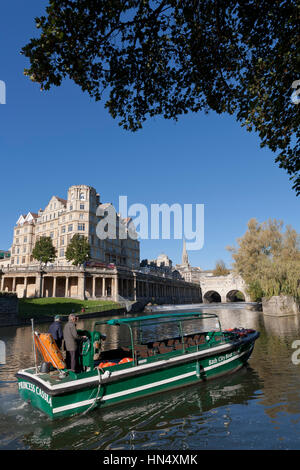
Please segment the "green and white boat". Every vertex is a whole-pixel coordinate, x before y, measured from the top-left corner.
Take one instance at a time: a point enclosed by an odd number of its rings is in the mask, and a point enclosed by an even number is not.
[[[227,374],[233,373],[247,363],[259,335],[258,331],[239,329],[223,331],[217,315],[211,313],[185,312],[121,318],[95,322],[92,331],[78,330],[79,334],[88,338],[81,341],[80,354],[80,372],[56,368],[45,362],[17,372],[19,393],[24,400],[53,418],[85,413],[96,407],[101,408],[176,388],[195,384]],[[116,329],[111,332],[111,338],[123,338],[117,348],[104,349],[104,338],[109,329]],[[207,322],[214,325],[207,329]],[[33,335],[39,336],[34,330]]]

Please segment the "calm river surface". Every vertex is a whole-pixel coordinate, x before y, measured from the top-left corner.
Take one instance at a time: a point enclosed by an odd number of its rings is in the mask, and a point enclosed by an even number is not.
[[[257,341],[248,366],[230,376],[190,387],[102,410],[92,410],[89,414],[53,421],[21,400],[18,394],[15,372],[32,364],[31,326],[0,328],[0,338],[7,343],[7,364],[0,367],[0,449],[66,449],[147,450],[254,449],[300,449],[300,365],[294,365],[291,358],[295,350],[291,347],[294,340],[300,339],[300,324],[299,317],[276,318],[263,316],[261,312],[248,311],[239,304],[211,304],[200,310],[218,313],[224,329],[235,327],[255,328],[262,334]],[[39,331],[47,331],[48,324],[35,324]],[[84,321],[84,328],[89,328],[95,319]],[[107,341],[113,343],[116,339],[107,337]],[[78,328],[83,328],[83,322],[79,322]]]

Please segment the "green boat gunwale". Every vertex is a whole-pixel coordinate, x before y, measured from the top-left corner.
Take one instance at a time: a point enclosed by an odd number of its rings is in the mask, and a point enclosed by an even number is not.
[[[29,382],[56,400],[65,397],[71,400],[73,396],[74,403],[66,406],[54,406],[47,413],[57,414],[57,409],[66,410],[82,408],[81,401],[77,398],[76,393],[94,392],[103,385],[105,390],[101,398],[95,398],[95,403],[99,400],[106,404],[114,404],[114,400],[110,403],[110,397],[115,395],[121,397],[120,401],[135,399],[135,386],[139,390],[144,390],[144,394],[157,393],[160,381],[165,384],[169,384],[164,389],[181,387],[181,377],[190,377],[190,384],[195,380],[194,376],[201,380],[206,380],[206,371],[214,370],[213,374],[209,374],[209,379],[237,369],[247,361],[253,349],[255,340],[259,337],[259,332],[251,329],[244,337],[226,331],[222,331],[218,315],[212,313],[204,314],[200,312],[183,312],[178,313],[161,314],[97,321],[93,323],[93,331],[89,332],[92,345],[89,354],[86,358],[86,364],[93,365],[82,372],[77,374],[67,370],[68,374],[64,378],[40,372],[33,367],[27,369],[19,370],[16,376],[19,382]],[[93,359],[91,363],[91,354],[94,350],[92,339],[102,336],[99,332],[95,337],[96,327],[102,325],[118,326],[125,325],[129,328],[131,345],[132,361],[121,366],[117,363],[113,366],[100,370]],[[173,322],[177,322],[180,332],[182,346],[169,352],[156,354],[141,361],[136,354],[132,328],[137,325],[141,329],[145,322],[148,326]],[[201,335],[213,335],[203,344],[187,345],[184,340],[197,333],[184,334],[182,322],[195,319],[203,320],[213,318],[217,319],[219,330],[201,331]],[[132,380],[128,384],[128,388],[119,393],[106,391],[106,387],[122,386],[123,380],[127,384],[127,379]],[[157,377],[155,383],[143,386],[144,380],[148,380],[153,373]],[[214,361],[226,353],[226,360],[214,366]],[[193,370],[195,371],[181,374],[183,370]],[[205,369],[201,363],[203,359],[206,361]],[[218,335],[219,342],[214,339],[214,334]],[[21,395],[27,396],[29,392],[24,393],[20,390]],[[34,405],[42,409],[42,403]],[[162,371],[161,379],[156,375]],[[232,363],[227,369],[224,365]],[[105,351],[106,353],[113,352],[118,350]],[[81,330],[83,335],[88,330]],[[133,396],[128,398],[128,394]]]
[[[223,344],[209,349],[189,353],[183,356],[182,354],[176,357],[163,359],[156,362],[141,364],[133,368],[129,367],[127,369],[111,371],[110,375],[106,377],[102,377],[106,374],[101,374],[102,376],[101,382],[104,386],[106,382],[113,382],[121,379],[130,377],[167,368],[195,360],[199,359],[200,360],[219,353],[229,352],[247,343],[255,341],[259,335],[257,331],[247,338],[242,338],[239,342]],[[80,378],[74,379],[71,381],[55,385],[46,382],[41,378],[26,372],[26,370],[21,370],[16,375],[17,378],[24,379],[30,379],[32,383],[39,386],[40,388],[51,396],[56,396],[91,387],[95,387],[99,382],[98,375],[95,375],[95,371],[90,377]]]

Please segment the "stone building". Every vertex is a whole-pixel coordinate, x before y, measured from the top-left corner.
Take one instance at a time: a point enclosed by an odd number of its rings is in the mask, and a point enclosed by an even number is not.
[[[26,215],[21,215],[17,221],[14,231],[10,262],[10,266],[29,266],[36,265],[37,261],[32,257],[32,251],[37,240],[43,236],[50,237],[57,252],[57,257],[53,265],[64,266],[69,264],[65,257],[66,248],[74,234],[81,234],[88,238],[91,249],[91,262],[113,264],[135,268],[139,266],[140,254],[139,241],[128,237],[124,239],[117,238],[113,239],[99,239],[96,233],[97,225],[101,219],[95,212],[104,212],[109,209],[110,203],[102,204],[99,195],[94,188],[84,185],[75,185],[68,189],[67,200],[53,195],[44,210],[40,209],[38,213],[30,212]],[[129,219],[123,219],[118,215],[117,224],[124,224],[125,230]]]
[[[116,226],[121,229],[122,237],[99,239],[97,230],[98,224],[105,219],[105,215],[113,208],[112,203],[102,203],[94,188],[84,185],[75,185],[68,189],[67,200],[53,195],[44,210],[40,209],[37,213],[31,212],[20,216],[15,226],[10,258],[5,264],[0,261],[0,291],[15,292],[20,297],[60,297],[84,299],[98,299],[119,301],[123,298],[146,303],[150,301],[172,303],[198,302],[201,297],[201,288],[197,285],[168,277],[163,277],[157,273],[145,273],[140,270],[140,242],[132,236],[124,237],[130,229],[132,235],[132,226],[129,219],[124,219],[116,213]],[[91,249],[91,260],[84,266],[74,266],[66,260],[65,253],[69,242],[74,234],[82,234],[88,238]],[[43,266],[33,259],[32,252],[36,242],[42,236],[50,237],[57,252],[57,258],[53,263]]]

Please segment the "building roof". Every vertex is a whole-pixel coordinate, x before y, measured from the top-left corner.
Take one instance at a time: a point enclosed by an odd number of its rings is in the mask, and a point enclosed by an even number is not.
[[[56,199],[64,205],[66,206],[67,202],[67,200],[59,197],[57,196],[55,196]]]

